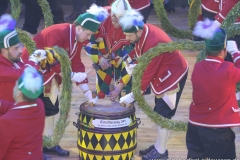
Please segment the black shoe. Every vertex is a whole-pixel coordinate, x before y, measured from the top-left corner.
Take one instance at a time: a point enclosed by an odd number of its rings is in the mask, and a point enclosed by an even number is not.
[[[141,156],[145,155],[154,148],[154,145],[149,146],[147,149],[144,150],[140,150],[139,152],[140,157]]]
[[[79,12],[72,12],[70,16],[69,14],[69,16],[65,18],[65,21],[69,22],[70,20],[72,22],[76,20],[77,18],[81,13]]]
[[[65,157],[69,156],[70,152],[69,154],[69,151],[64,150],[58,145],[56,146],[55,146],[51,148],[43,147],[43,153],[48,154],[55,154],[59,156],[64,156]]]
[[[165,153],[161,154],[155,149],[155,146],[152,150],[142,157],[142,160],[151,160],[156,159],[161,160],[159,159],[163,160],[167,160],[168,158],[168,150],[165,151]]]

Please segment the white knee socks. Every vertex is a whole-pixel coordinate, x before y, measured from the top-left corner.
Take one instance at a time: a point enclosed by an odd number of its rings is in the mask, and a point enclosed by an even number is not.
[[[167,143],[169,132],[169,130],[164,128],[161,128],[159,125],[157,128],[158,135],[157,133],[157,140],[155,144],[155,147],[158,152],[162,154],[166,151],[167,147]]]
[[[54,117],[56,116],[48,116],[50,117],[46,117],[45,120],[44,135],[47,136],[52,136],[54,132]]]

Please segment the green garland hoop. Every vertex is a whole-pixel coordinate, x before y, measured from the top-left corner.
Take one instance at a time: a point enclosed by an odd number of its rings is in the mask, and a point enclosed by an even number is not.
[[[71,74],[71,63],[68,56],[67,52],[63,49],[56,46],[52,47],[59,53],[60,57],[59,62],[60,60],[62,75],[62,92],[59,100],[61,105],[60,110],[60,116],[56,123],[53,136],[44,136],[43,139],[43,146],[50,147],[52,147],[58,145],[64,133],[66,128],[69,123],[68,119],[68,115],[70,110],[71,103],[72,83],[71,79],[69,75]],[[20,29],[16,29],[18,33],[20,40],[26,47],[30,55],[33,52],[37,49],[36,44],[31,38],[27,32]],[[47,27],[53,24],[53,18],[48,2],[45,0],[38,0],[38,2],[42,9],[44,17],[45,23],[45,27]],[[18,20],[21,10],[21,5],[20,0],[10,0],[11,6],[11,13],[14,19]]]
[[[72,83],[71,78],[69,75],[71,74],[71,62],[69,59],[67,52],[63,49],[56,46],[53,47],[60,56],[61,57],[59,60],[61,65],[62,77],[63,84],[62,86],[62,90],[60,98],[60,106],[61,104],[60,111],[60,116],[58,120],[54,129],[54,133],[53,136],[44,136],[43,145],[44,146],[48,147],[52,147],[58,145],[64,133],[66,128],[69,123],[68,119],[68,115],[70,110],[71,104]]]
[[[167,14],[164,8],[163,4],[161,0],[153,0],[154,6],[156,12],[160,22],[161,22],[161,26],[166,33],[176,38],[183,39],[192,39],[192,31],[190,30],[180,30],[176,28],[172,25],[168,19]],[[201,0],[193,0],[189,3],[191,3],[191,7],[189,8],[188,19],[188,24],[190,29],[192,29],[194,27],[198,17],[199,13],[199,9],[201,4]]]
[[[188,15],[188,25],[191,30],[194,28],[196,23],[198,19],[200,7],[201,5],[201,1],[199,0],[192,0],[190,3],[190,5]]]
[[[31,38],[29,35],[29,33],[20,29],[17,28],[16,30],[17,30],[19,38],[20,38],[20,40],[24,45],[24,47],[25,45],[28,51],[30,55],[31,54],[37,49],[36,44]]]
[[[20,0],[10,0],[11,8],[11,13],[12,17],[16,20],[18,20],[20,15],[21,9],[21,5]]]
[[[51,12],[51,10],[49,4],[46,0],[37,0],[37,1],[41,7],[44,18],[45,28],[52,25],[53,23],[53,16]]]
[[[162,2],[160,1],[162,0],[153,0],[154,4],[154,7],[162,27],[165,32],[176,38],[183,39],[192,39],[192,32],[191,30],[185,31],[187,30],[180,30],[176,28],[169,22],[166,11],[165,10]],[[238,2],[232,9],[227,16],[222,25],[222,28],[225,28],[228,35],[228,38],[232,37],[236,35],[240,35],[240,24],[234,25],[233,24],[238,16],[239,18],[240,16],[240,2]],[[199,13],[199,9],[201,4],[201,0],[190,0],[189,3],[191,3],[191,7],[189,8],[188,19],[188,24],[190,29],[194,28],[196,21],[197,23],[197,18]]]
[[[149,50],[138,59],[138,64],[135,68],[133,74],[133,85],[132,89],[134,96],[135,99],[138,103],[138,105],[149,118],[158,125],[159,125],[164,128],[177,131],[186,131],[187,129],[187,123],[185,122],[173,120],[168,119],[164,118],[152,110],[152,109],[147,103],[141,93],[141,81],[144,70],[147,66],[150,61],[155,57],[165,52],[171,52],[175,50],[188,50],[197,51],[202,49],[205,47],[205,43],[201,42],[196,42],[188,40],[184,40],[186,41],[182,41],[172,42],[164,44],[160,44],[157,46]]]

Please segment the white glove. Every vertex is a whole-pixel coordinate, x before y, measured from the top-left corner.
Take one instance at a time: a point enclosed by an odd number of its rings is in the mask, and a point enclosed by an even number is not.
[[[41,49],[37,49],[39,50],[35,50],[29,58],[29,60],[30,60],[36,63],[39,63],[41,60],[46,59],[46,51]]]
[[[88,102],[95,104],[97,103],[98,99],[97,95],[96,98],[93,98],[92,96],[92,92],[89,90],[84,94],[85,96],[88,100]]]
[[[132,92],[120,98],[120,103],[126,103],[124,104],[128,105],[134,101],[134,97],[132,93]]]
[[[137,64],[129,64],[129,66],[126,66],[126,70],[129,75],[131,75],[133,72],[134,67],[135,68]]]
[[[75,81],[76,82],[80,83],[87,78],[87,74],[84,72],[72,72],[71,75],[71,80]]]
[[[237,52],[239,52],[237,45],[235,41],[230,40],[228,41],[227,42],[227,51],[232,55]]]

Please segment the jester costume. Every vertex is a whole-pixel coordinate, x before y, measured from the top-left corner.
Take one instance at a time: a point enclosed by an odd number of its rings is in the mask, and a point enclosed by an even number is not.
[[[128,93],[130,92],[131,88],[130,80],[131,76],[127,74],[126,68],[126,64],[124,63],[122,58],[131,52],[134,52],[133,47],[126,39],[121,28],[115,28],[112,23],[112,17],[118,18],[123,15],[125,11],[131,9],[131,8],[128,2],[124,0],[117,0],[112,4],[111,9],[107,7],[110,14],[111,12],[111,17],[109,16],[99,27],[97,34],[93,35],[90,40],[92,44],[91,46],[86,46],[85,48],[88,54],[91,58],[94,63],[97,74],[96,90],[99,98],[103,98],[108,95],[111,89],[109,86],[116,86],[116,83],[123,83],[125,86],[125,92]],[[102,60],[108,59],[112,66],[105,70],[101,69],[100,65]],[[103,39],[99,43],[98,39]],[[96,40],[98,41],[96,44]]]

